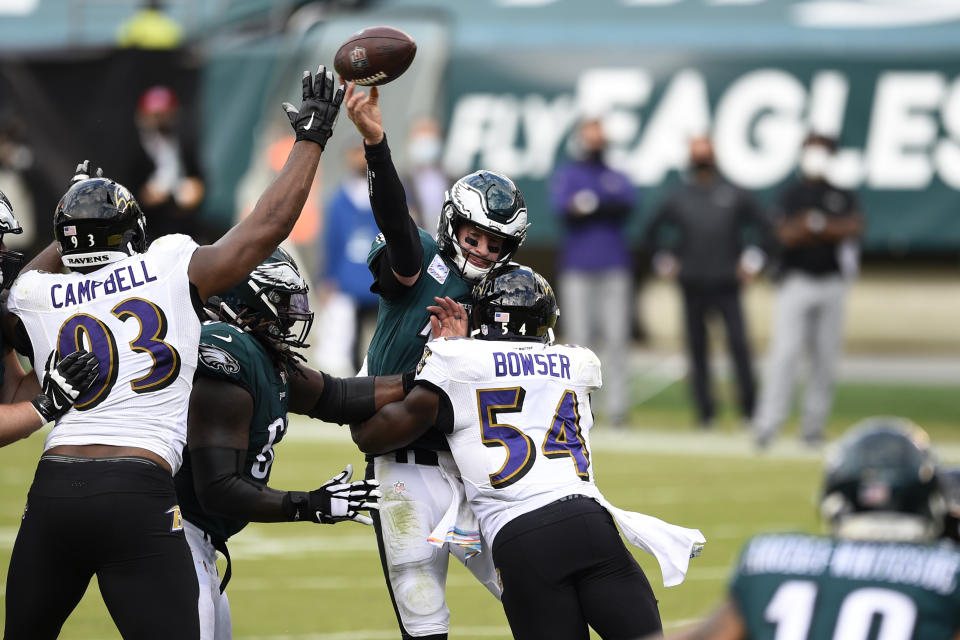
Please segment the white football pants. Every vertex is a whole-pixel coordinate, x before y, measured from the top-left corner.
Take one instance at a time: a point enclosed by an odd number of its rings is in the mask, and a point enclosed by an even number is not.
[[[392,453],[374,458],[374,473],[383,494],[379,513],[386,567],[398,614],[407,633],[415,637],[448,633],[450,613],[444,598],[448,565],[448,554],[455,557],[499,600],[501,591],[491,551],[484,540],[482,553],[466,560],[463,547],[447,544],[440,548],[428,543],[428,536],[444,515],[454,496],[439,467],[413,463],[414,451],[409,453],[412,462],[398,463]],[[440,451],[436,454],[452,463],[452,454]]]
[[[199,594],[198,607],[200,623],[200,640],[232,640],[232,625],[229,602],[226,593],[220,593],[220,577],[216,566],[217,552],[212,543],[202,529],[197,527],[184,519],[184,530],[192,555],[199,585]]]

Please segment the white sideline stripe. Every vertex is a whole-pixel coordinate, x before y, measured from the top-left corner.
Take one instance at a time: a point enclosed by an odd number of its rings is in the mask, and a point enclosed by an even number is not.
[[[287,635],[289,634],[262,636],[233,636],[238,640],[389,640],[394,640],[398,634],[396,627],[391,629],[371,629],[339,632]],[[509,628],[505,626],[467,626],[461,627],[454,625],[451,631],[458,636],[466,636],[464,635],[502,638],[510,638]]]
[[[396,629],[368,629],[343,632],[317,633],[311,634],[291,634],[260,636],[247,635],[235,636],[236,640],[391,640],[396,637],[397,633]],[[474,636],[510,638],[509,628],[504,626],[467,626],[461,627],[453,624],[450,635],[463,636],[469,635]],[[701,620],[696,618],[668,622],[663,625],[665,630],[670,630],[691,625]]]
[[[674,431],[639,429],[635,431],[615,432],[601,426],[591,433],[591,447],[598,451],[622,453],[661,453],[674,455],[781,460],[807,460],[820,462],[824,452],[807,449],[794,437],[785,435],[775,441],[769,449],[763,452],[756,451],[749,433],[705,433],[701,431]],[[288,430],[285,441],[335,442],[350,445],[350,436],[344,427],[310,421],[306,418],[296,417],[294,428]],[[946,461],[960,462],[960,443],[942,443],[934,446],[939,458]]]

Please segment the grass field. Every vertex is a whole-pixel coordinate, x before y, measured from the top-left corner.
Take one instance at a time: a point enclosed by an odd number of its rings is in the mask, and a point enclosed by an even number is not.
[[[757,531],[780,529],[819,530],[814,504],[820,473],[820,456],[796,446],[789,429],[768,454],[756,455],[733,415],[726,415],[713,434],[698,433],[686,426],[690,421],[684,385],[675,384],[634,410],[631,427],[623,432],[596,429],[593,460],[598,484],[611,502],[623,508],[645,512],[677,524],[701,528],[708,541],[703,555],[693,561],[685,584],[664,590],[656,562],[641,552],[636,553],[659,598],[664,624],[670,628],[704,615],[721,599],[730,567],[743,541]],[[372,530],[350,522],[332,526],[293,524],[251,525],[230,542],[235,574],[228,590],[233,610],[234,637],[240,640],[352,640],[396,638],[395,621],[382,578]],[[955,388],[845,385],[840,388],[831,434],[867,414],[908,414],[929,428],[945,459],[960,460],[960,431],[955,423],[958,405]],[[362,457],[353,447],[346,430],[297,420],[279,449],[272,482],[276,488],[303,489],[317,487],[349,461],[362,470]],[[38,435],[0,451],[0,569],[3,583],[25,496],[43,441]],[[448,599],[452,613],[452,639],[509,638],[501,606],[454,561],[448,582]],[[118,639],[94,583],[64,628],[62,638],[81,640]]]

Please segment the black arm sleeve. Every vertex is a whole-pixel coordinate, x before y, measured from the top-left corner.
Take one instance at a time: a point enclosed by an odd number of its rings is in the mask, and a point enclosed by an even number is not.
[[[392,160],[386,137],[379,144],[365,147],[369,195],[375,220],[386,241],[385,250],[390,268],[402,277],[415,276],[422,267],[423,251],[417,226],[408,211],[406,195],[401,181]]]
[[[292,520],[294,515],[285,509],[284,500],[287,492],[279,491],[266,486],[258,485],[243,476],[242,471],[246,454],[245,450],[222,447],[206,447],[190,450],[195,490],[201,506],[207,512],[220,516],[258,522],[279,522]]]
[[[340,424],[360,422],[369,418],[376,412],[375,395],[375,376],[344,378],[336,378],[322,372],[323,382],[323,389],[316,403],[307,414],[310,417]]]

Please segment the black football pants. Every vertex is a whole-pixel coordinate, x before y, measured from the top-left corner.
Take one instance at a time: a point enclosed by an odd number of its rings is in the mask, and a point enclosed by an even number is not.
[[[662,628],[655,596],[642,570],[625,546],[610,514],[597,501],[584,497],[572,497],[546,506],[512,520],[499,531],[493,545],[494,560],[503,584],[502,602],[514,637],[519,640],[585,640],[589,639],[588,624],[605,640],[631,640],[660,632]]]
[[[27,506],[12,553],[6,587],[5,640],[43,640],[57,638],[65,621],[81,599],[92,576],[96,574],[103,599],[122,637],[132,640],[199,640],[198,585],[189,548],[185,538],[171,474],[151,461],[141,458],[84,459],[49,456],[41,459],[28,498]]]
[[[716,409],[711,388],[706,320],[709,314],[714,311],[722,317],[726,328],[729,350],[738,384],[740,412],[744,418],[749,420],[754,412],[756,392],[749,345],[741,306],[739,285],[734,284],[722,285],[684,283],[681,288],[683,292],[687,345],[691,366],[693,396],[700,421],[706,427],[715,417]]]

